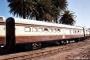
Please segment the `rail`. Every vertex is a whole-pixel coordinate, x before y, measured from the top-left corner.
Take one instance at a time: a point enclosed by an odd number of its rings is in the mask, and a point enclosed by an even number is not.
[[[0,60],[25,60],[23,59],[27,60],[25,59],[33,60],[31,59],[43,56],[46,56],[47,54],[47,56],[58,53],[61,49],[62,48],[57,47],[59,48],[56,48],[52,49],[54,48],[47,50],[49,49],[41,50],[43,51],[40,50],[36,51],[38,50],[29,52],[24,52],[13,54],[4,55],[0,56]]]

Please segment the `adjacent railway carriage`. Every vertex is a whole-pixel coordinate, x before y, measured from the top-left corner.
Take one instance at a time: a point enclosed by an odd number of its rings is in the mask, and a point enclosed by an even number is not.
[[[15,19],[14,17],[15,23],[15,32],[16,42],[14,43],[19,44],[32,43],[43,42],[58,41],[64,41],[65,39],[65,41],[70,39],[74,39],[83,38],[86,36],[89,36],[90,34],[90,30],[83,28],[84,27],[74,26],[67,25],[52,23],[46,22],[33,20],[23,19]],[[5,45],[6,41],[5,40],[5,32],[6,30],[5,21],[1,16],[0,21],[0,45]]]

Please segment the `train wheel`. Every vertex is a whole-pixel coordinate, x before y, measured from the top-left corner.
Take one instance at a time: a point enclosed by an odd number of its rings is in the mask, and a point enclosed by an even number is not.
[[[57,44],[55,45],[60,45],[60,42],[58,41],[54,42]]]
[[[74,43],[76,39],[73,39],[68,42],[73,43]]]
[[[61,41],[61,44],[64,44],[64,41]]]
[[[68,44],[69,42],[67,39],[66,43]]]
[[[61,44],[66,44],[66,41],[61,41]]]
[[[32,49],[37,49],[41,48],[41,43],[32,43]]]

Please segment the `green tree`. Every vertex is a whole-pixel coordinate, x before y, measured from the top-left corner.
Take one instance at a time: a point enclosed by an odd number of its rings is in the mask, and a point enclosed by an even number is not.
[[[14,15],[19,16],[25,18],[37,17],[35,18],[38,20],[43,20],[47,21],[48,19],[48,21],[57,20],[57,16],[59,16],[59,14],[61,11],[66,9],[67,7],[67,0],[7,0],[9,3],[8,7],[9,5],[10,8],[10,13],[12,13]]]
[[[10,3],[9,4],[8,6],[10,7],[10,13],[12,13],[15,17],[15,15],[21,17],[25,18],[24,19],[28,17],[30,17],[31,8],[29,8],[33,6],[32,0],[28,1],[30,0],[6,0]]]
[[[75,22],[73,13],[71,11],[67,10],[68,11],[65,11],[60,20],[60,23],[70,25],[74,25]]]

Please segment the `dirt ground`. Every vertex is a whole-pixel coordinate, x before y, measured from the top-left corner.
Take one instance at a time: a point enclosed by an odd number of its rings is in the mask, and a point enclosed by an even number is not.
[[[90,60],[90,39],[86,39],[86,40],[75,43],[72,43],[64,45],[59,46],[49,47],[37,50],[33,51],[30,51],[18,53],[12,54],[1,56],[0,55],[0,60]]]
[[[61,49],[63,50],[55,54],[53,54],[49,56],[45,56],[37,58],[31,59],[34,60],[90,60],[90,39],[88,39],[86,40],[81,42],[70,44],[64,46],[63,45],[64,49]],[[61,45],[60,47],[62,47]],[[55,46],[55,48],[56,48],[56,47]]]

